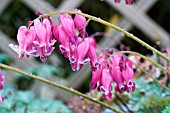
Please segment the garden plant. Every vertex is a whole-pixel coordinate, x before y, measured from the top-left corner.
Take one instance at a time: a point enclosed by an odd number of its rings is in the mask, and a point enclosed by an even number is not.
[[[169,81],[170,71],[170,58],[168,55],[169,49],[164,53],[159,51],[132,34],[127,31],[100,18],[83,13],[80,9],[74,9],[74,10],[63,12],[54,12],[43,14],[40,12],[36,12],[38,18],[28,22],[28,25],[19,27],[18,31],[17,38],[18,45],[10,44],[8,46],[18,54],[18,58],[22,61],[23,57],[40,57],[41,62],[46,62],[46,61],[56,48],[55,44],[57,44],[60,52],[69,62],[71,67],[73,71],[79,71],[82,69],[83,65],[90,64],[90,68],[92,72],[92,78],[90,84],[89,83],[90,90],[94,90],[102,94],[101,98],[105,100],[113,98],[113,95],[117,95],[117,98],[121,98],[119,94],[128,93],[131,95],[130,99],[135,98],[135,95],[140,95],[140,88],[134,83],[136,82],[140,83],[140,80],[134,81],[134,73],[140,73],[145,72],[148,82],[153,81],[163,89],[169,94],[170,90],[168,86],[170,84],[163,84],[152,75],[152,70],[147,68],[154,66],[160,75],[160,73],[164,74]],[[153,57],[151,56],[146,56],[139,53],[128,50],[129,51],[121,51],[117,49],[111,48],[105,48],[98,54],[96,49],[97,43],[94,35],[88,35],[86,28],[91,21],[99,23],[109,27],[123,34],[132,39],[153,52],[154,53]],[[31,78],[53,86],[69,92],[79,96],[103,107],[115,111],[113,112],[122,113],[125,111],[116,108],[106,103],[87,94],[84,94],[73,89],[60,84],[41,77],[4,64],[0,62],[0,67],[6,70],[10,70]],[[0,68],[0,90],[3,90],[3,85],[5,81],[5,77]],[[59,24],[52,21],[51,16],[54,15],[58,15]],[[126,5],[133,5],[135,1],[131,0],[125,0]],[[0,100],[1,104],[6,100],[1,93],[0,96]],[[168,105],[163,113],[168,113],[170,107]],[[114,0],[115,3],[120,3],[120,0]],[[135,70],[138,65],[140,70]],[[159,62],[155,60],[154,58],[158,58]],[[142,59],[145,62],[141,62]],[[6,77],[10,77],[7,74]],[[156,88],[158,86],[152,86]],[[23,93],[17,93],[21,95]],[[134,93],[135,89],[137,92]],[[73,104],[72,102],[69,104]]]

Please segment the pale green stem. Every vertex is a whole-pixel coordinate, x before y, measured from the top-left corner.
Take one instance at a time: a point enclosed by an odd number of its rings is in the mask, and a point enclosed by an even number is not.
[[[164,85],[162,84],[149,73],[142,68],[141,69],[138,65],[138,68],[142,71],[148,76],[154,80],[152,81],[154,81],[159,85],[165,89],[170,92],[170,89]],[[137,66],[137,64],[133,63],[134,64]]]
[[[75,90],[71,88],[69,88],[60,84],[55,83],[46,79],[36,76],[32,74],[30,74],[19,69],[11,67],[12,66],[8,66],[4,64],[1,64],[0,62],[0,67],[2,67],[2,68],[16,72],[26,76],[40,81],[56,87],[72,93],[78,95],[91,101],[100,105],[104,107],[112,110],[118,113],[124,113],[121,111],[117,110],[114,108],[96,99],[86,95]]]
[[[138,56],[146,60],[147,60],[157,67],[158,67],[163,70],[169,74],[170,74],[170,71],[165,68],[159,64],[146,57],[143,55],[136,52],[130,51],[119,51],[121,52],[117,52],[113,53],[111,56],[110,55],[108,59],[109,59],[116,54],[122,54],[126,53],[136,55],[134,56]]]
[[[154,52],[159,55],[165,59],[170,62],[170,58],[169,58],[160,52],[156,49],[151,46],[143,41],[132,34],[124,30],[119,27],[112,24],[108,22],[103,20],[100,18],[95,17],[87,14],[81,13],[75,11],[71,11],[67,12],[54,12],[43,15],[47,17],[52,15],[55,14],[67,13],[70,14],[76,14],[89,18],[89,19],[100,23],[107,26],[112,28],[116,30],[125,34],[126,36],[131,38],[144,46]]]

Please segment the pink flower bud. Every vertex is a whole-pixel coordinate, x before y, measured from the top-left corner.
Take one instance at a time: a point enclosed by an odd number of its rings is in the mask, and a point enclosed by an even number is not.
[[[75,29],[74,22],[71,16],[67,14],[62,14],[59,16],[59,21],[62,23],[60,24],[64,26],[63,27],[64,31],[68,34],[66,35],[70,35],[68,36],[72,38],[75,37]]]
[[[57,24],[53,24],[53,30],[52,28],[53,34],[59,44],[61,44],[61,42],[59,40],[59,30],[58,29],[59,25]]]
[[[75,26],[79,31],[83,30],[86,26],[86,22],[87,24],[86,19],[86,18],[80,15],[76,14],[74,18],[74,22]],[[80,12],[82,11],[78,10],[79,13],[82,13]]]

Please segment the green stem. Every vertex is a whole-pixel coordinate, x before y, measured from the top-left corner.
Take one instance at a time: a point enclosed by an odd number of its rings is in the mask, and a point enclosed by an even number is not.
[[[116,30],[125,34],[126,36],[131,38],[141,44],[147,48],[151,50],[165,59],[170,62],[170,58],[169,58],[160,52],[156,49],[151,46],[138,38],[132,34],[122,29],[121,28],[110,23],[101,19],[87,14],[81,13],[75,11],[72,11],[68,12],[54,12],[43,15],[47,17],[52,15],[55,14],[67,13],[70,14],[77,14],[88,18],[92,20],[100,23],[107,26],[112,28]]]
[[[142,68],[141,69],[138,65],[138,68],[142,71],[148,76],[154,80],[152,81],[154,81],[159,85],[165,89],[170,92],[170,89],[164,85],[162,84],[149,73]],[[133,64],[135,64],[137,66],[134,62]]]
[[[15,68],[12,67],[7,65],[3,64],[0,63],[0,67],[4,68],[5,69],[9,70],[22,74],[26,76],[40,81],[56,87],[72,93],[80,96],[89,100],[102,106],[112,110],[118,113],[124,113],[121,111],[117,110],[114,108],[96,99],[86,95],[75,90],[71,88],[69,88],[60,84],[55,83],[46,79],[36,76],[32,74],[27,73],[19,69]]]
[[[114,53],[108,58],[108,59],[116,54],[120,54],[127,53],[132,54],[136,56],[139,56],[144,59],[149,61],[150,62],[154,65],[158,67],[163,70],[169,74],[170,74],[170,71],[165,68],[159,64],[146,57],[143,55],[136,52],[130,51],[122,51]]]

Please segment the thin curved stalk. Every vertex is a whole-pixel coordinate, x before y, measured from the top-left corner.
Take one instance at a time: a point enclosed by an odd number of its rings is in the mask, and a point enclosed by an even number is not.
[[[36,76],[32,74],[30,74],[19,69],[3,64],[0,63],[0,67],[2,67],[2,68],[16,72],[28,77],[35,79],[48,84],[64,90],[69,92],[80,96],[89,100],[102,106],[112,110],[118,113],[124,113],[121,111],[117,110],[114,108],[94,98],[79,92],[71,88],[69,88],[60,84],[55,83],[46,79]]]
[[[170,89],[164,85],[162,84],[149,73],[142,68],[141,69],[138,65],[138,68],[142,71],[148,76],[153,79],[153,81],[157,83],[159,85],[165,89],[170,92]],[[137,66],[134,62],[133,64]]]
[[[147,48],[154,52],[165,59],[170,62],[170,58],[169,58],[156,49],[151,46],[143,41],[132,34],[128,32],[123,29],[122,29],[119,27],[108,22],[103,20],[100,18],[95,17],[84,13],[80,13],[75,11],[71,11],[67,12],[54,12],[43,15],[47,17],[52,15],[55,14],[67,13],[70,14],[76,14],[89,18],[89,19],[100,23],[107,26],[112,28],[118,31],[123,33],[128,37],[129,37],[134,40],[141,44]]]
[[[121,52],[116,52],[111,55],[108,59],[116,54],[121,54],[125,53],[132,54],[136,56],[138,56],[146,60],[147,60],[157,67],[158,67],[163,70],[169,74],[170,74],[170,71],[165,68],[159,64],[146,57],[143,55],[136,52],[130,51],[119,51]]]

